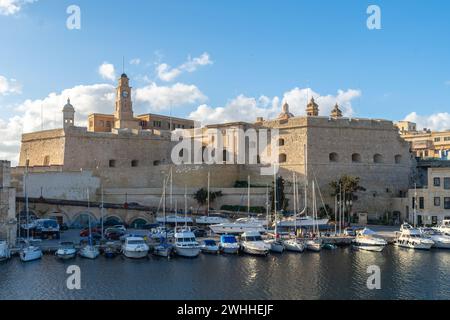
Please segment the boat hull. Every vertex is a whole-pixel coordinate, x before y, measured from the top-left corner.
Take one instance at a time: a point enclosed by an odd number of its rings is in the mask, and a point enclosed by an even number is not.
[[[399,247],[412,249],[421,250],[430,250],[433,245],[434,244],[422,243],[413,244],[409,243],[402,243],[396,242],[395,245]]]
[[[385,246],[383,245],[360,245],[356,244],[352,246],[358,250],[368,251],[375,252],[381,252],[384,250]]]
[[[87,259],[96,259],[100,254],[99,250],[95,248],[90,248],[84,247],[86,248],[81,249],[79,253],[80,256]]]
[[[450,249],[450,243],[444,242],[435,241],[435,243],[433,247],[433,248],[442,249]]]
[[[57,251],[56,256],[56,257],[62,260],[68,260],[72,259],[76,257],[76,251],[69,253],[58,253]]]
[[[269,252],[269,249],[262,249],[254,248],[243,246],[242,251],[247,254],[254,255],[263,256],[267,256]]]
[[[247,232],[256,232],[263,233],[267,230],[261,225],[257,226],[258,225],[252,226],[229,226],[211,225],[210,228],[215,234],[231,234],[238,235]]]
[[[38,260],[42,258],[43,254],[41,250],[37,249],[38,250],[22,250],[20,253],[20,257],[21,261],[26,262],[28,262]]]
[[[218,254],[219,252],[219,247],[202,247],[201,249],[202,253],[211,254]]]
[[[288,251],[295,252],[300,252],[298,253],[304,252],[305,248],[305,246],[303,243],[291,241],[285,241],[284,244],[285,249]]]
[[[171,255],[172,249],[171,247],[163,246],[156,246],[154,249],[153,254],[157,256],[164,257],[168,257]]]
[[[175,249],[175,253],[179,256],[184,257],[193,258],[197,257],[200,253],[201,252],[200,248],[192,247],[191,248],[187,247],[180,247],[176,246]]]
[[[227,254],[237,254],[239,251],[239,246],[235,246],[231,247],[232,246],[224,247],[226,246],[221,246],[220,249],[222,253]]]
[[[319,252],[321,251],[322,247],[321,243],[314,241],[307,241],[306,244],[306,249],[309,251],[315,252]]]
[[[137,251],[127,250],[123,250],[123,255],[128,258],[133,259],[142,259],[148,257],[148,250]]]

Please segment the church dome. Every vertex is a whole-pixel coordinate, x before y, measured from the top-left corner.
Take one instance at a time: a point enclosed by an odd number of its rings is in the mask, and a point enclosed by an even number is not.
[[[75,112],[75,110],[73,106],[72,104],[71,106],[70,99],[71,98],[68,98],[67,103],[64,107],[63,110],[63,112]]]

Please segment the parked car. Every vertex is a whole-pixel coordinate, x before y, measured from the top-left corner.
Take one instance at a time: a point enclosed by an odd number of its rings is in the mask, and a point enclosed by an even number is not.
[[[208,234],[207,230],[203,229],[196,229],[192,231],[194,233],[195,237],[200,237],[198,238],[207,237],[208,235]]]
[[[108,240],[116,241],[121,240],[121,237],[125,234],[122,232],[115,231],[111,231],[105,234],[105,238]]]
[[[116,225],[112,226],[113,229],[117,229],[122,231],[125,232],[126,232],[127,229],[126,228],[124,225]]]
[[[69,228],[67,224],[66,223],[62,223],[60,226],[60,230],[62,231],[66,231],[70,229]]]
[[[83,229],[80,233],[80,237],[85,237],[89,236],[89,228],[87,228]],[[101,235],[101,229],[95,228],[91,228],[91,233],[97,233]]]

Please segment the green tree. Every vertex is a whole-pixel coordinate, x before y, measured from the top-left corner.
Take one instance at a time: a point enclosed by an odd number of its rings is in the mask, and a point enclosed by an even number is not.
[[[276,187],[275,186],[274,188],[274,183],[272,183],[272,189],[270,192],[270,198],[272,211],[273,211],[275,207],[274,202],[274,192],[275,188],[276,188],[277,204],[277,211],[286,210],[288,207],[289,203],[289,199],[286,199],[285,192],[285,181],[281,176],[276,179]]]
[[[345,195],[345,199],[355,201],[358,199],[356,193],[361,191],[362,192],[367,191],[364,187],[360,185],[360,178],[347,175],[343,175],[338,181],[333,181],[329,184],[332,190],[331,196],[337,196],[339,201],[341,192]]]
[[[197,213],[201,207],[207,204],[208,197],[208,193],[206,189],[202,188],[195,192],[194,197],[198,204]],[[215,192],[210,192],[209,194],[210,204],[214,202],[218,197],[222,197],[223,196],[222,191],[217,191]]]

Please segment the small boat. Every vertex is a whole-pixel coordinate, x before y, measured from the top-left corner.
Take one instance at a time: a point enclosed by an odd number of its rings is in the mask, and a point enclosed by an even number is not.
[[[171,225],[177,224],[181,224],[179,225],[186,224],[193,224],[193,219],[189,217],[180,216],[176,215],[168,215],[170,216],[162,217],[157,217],[156,220],[158,223],[163,224],[173,224]]]
[[[436,228],[435,229],[440,232],[446,235],[450,235],[450,219],[444,219],[440,225]]]
[[[277,253],[283,253],[285,249],[284,244],[281,240],[277,239],[270,239],[263,241],[267,244],[270,245],[270,251]]]
[[[171,256],[173,250],[173,246],[169,243],[168,243],[166,238],[165,237],[161,237],[158,244],[154,247],[153,254],[158,256],[165,257],[170,257],[170,254]]]
[[[75,258],[77,251],[75,247],[73,242],[62,242],[59,247],[55,254],[58,258],[64,260],[68,260],[74,258]]]
[[[239,251],[240,246],[236,239],[237,238],[233,235],[222,235],[220,238],[220,242],[219,246],[221,251],[226,254],[237,254]]]
[[[136,237],[132,236],[133,237],[127,237],[125,240],[124,244],[122,246],[122,252],[125,257],[135,259],[139,259],[143,258],[148,257],[149,247],[145,241],[144,238],[140,237]]]
[[[401,232],[399,237],[395,241],[395,245],[406,248],[424,250],[430,250],[434,243],[433,241],[423,236],[421,232],[417,229],[406,223],[401,226]]]
[[[201,250],[200,246],[195,237],[194,233],[188,228],[184,228],[179,231],[175,233],[175,244],[174,248],[177,255],[184,257],[189,257],[191,258],[196,257],[200,254]]]
[[[217,245],[216,241],[207,239],[209,240],[204,240],[201,245],[201,251],[204,253],[216,254],[219,253],[219,245]]]
[[[304,252],[305,248],[305,243],[302,241],[298,239],[294,238],[295,239],[288,239],[283,241],[284,246],[287,251],[298,252]]]
[[[377,237],[375,232],[367,228],[366,228],[361,231],[358,231],[356,237],[353,241],[353,246],[355,249],[368,251],[379,252],[383,251],[383,250],[387,244],[386,240]]]
[[[227,219],[219,216],[202,216],[195,219],[196,224],[201,225],[209,225],[216,224],[229,223],[231,222]]]
[[[20,259],[24,262],[28,262],[40,259],[42,258],[43,254],[42,250],[38,247],[36,247],[32,245],[27,245],[27,246],[23,248],[20,252]]]
[[[95,259],[100,255],[100,251],[99,250],[96,246],[88,244],[89,245],[87,245],[80,249],[79,254],[82,257],[88,259]]]
[[[424,237],[429,239],[433,241],[434,243],[433,248],[444,249],[450,249],[450,236],[447,235],[439,231],[435,230],[431,228],[424,228],[419,230],[421,231],[421,232]]]
[[[269,252],[271,248],[271,245],[264,242],[260,233],[255,231],[249,231],[242,234],[241,239],[241,247],[242,251],[248,254],[266,256]]]
[[[334,250],[338,248],[337,247],[335,244],[330,243],[326,243],[322,245],[322,249],[330,250]]]
[[[310,239],[306,241],[306,249],[310,251],[316,252],[320,252],[322,247],[322,240],[319,238],[315,238],[317,239]]]
[[[155,240],[163,238],[173,238],[174,234],[173,230],[163,227],[157,227],[159,228],[152,229],[151,232],[150,237]]]
[[[7,242],[2,240],[1,242],[0,240],[0,262],[5,261],[9,259],[10,259],[11,255],[8,243]]]
[[[114,247],[114,243],[110,242],[108,242],[103,250],[103,253],[106,258],[112,258],[116,257],[118,253],[116,248]]]

